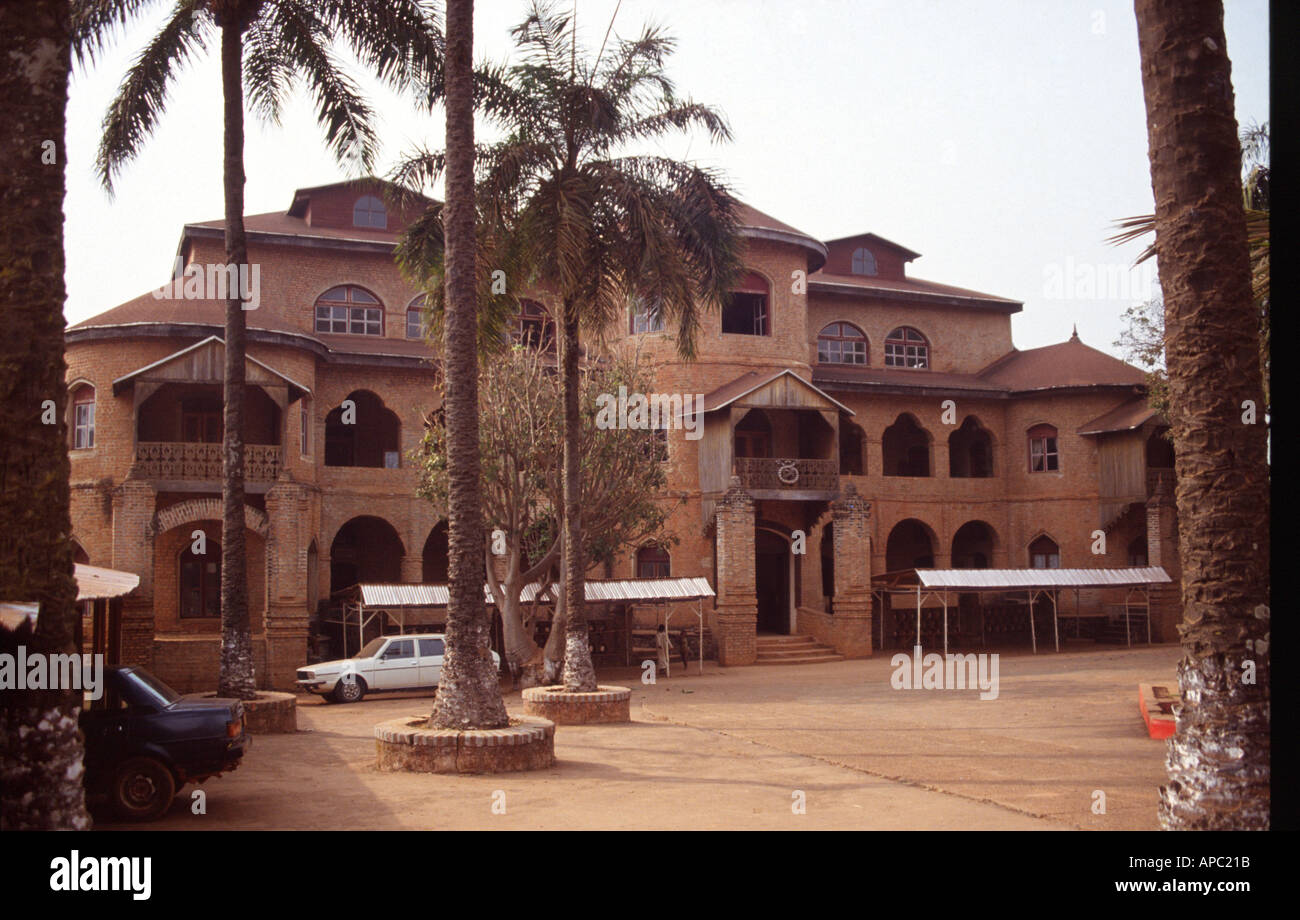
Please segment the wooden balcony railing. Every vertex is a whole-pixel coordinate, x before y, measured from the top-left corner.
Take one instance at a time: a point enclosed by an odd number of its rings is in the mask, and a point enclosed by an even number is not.
[[[221,443],[139,442],[136,447],[132,474],[138,478],[164,480],[207,480],[220,481],[222,477],[222,447]],[[281,447],[274,445],[251,445],[245,444],[245,481],[267,482],[276,480],[281,466]]]
[[[756,490],[816,491],[836,491],[839,487],[838,462],[834,460],[776,458],[736,458],[735,463],[735,474],[739,477],[744,488]]]

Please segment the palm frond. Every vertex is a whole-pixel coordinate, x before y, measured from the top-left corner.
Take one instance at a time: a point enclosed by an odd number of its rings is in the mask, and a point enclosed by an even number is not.
[[[70,13],[71,46],[74,57],[81,65],[90,64],[101,53],[112,37],[124,31],[129,22],[159,0],[73,0]]]
[[[258,19],[251,23],[244,37],[244,57],[243,64],[245,96],[252,109],[268,122],[278,126],[285,101],[295,82],[295,75],[292,64],[278,40],[265,21]]]
[[[268,27],[278,32],[285,56],[302,76],[314,100],[318,123],[324,128],[328,147],[341,164],[359,166],[365,172],[372,171],[377,150],[377,139],[373,123],[373,112],[355,83],[344,71],[330,48],[332,37],[327,23],[317,16],[310,5],[299,0],[277,0],[276,4],[268,8]]]
[[[196,15],[196,0],[178,0],[167,22],[138,56],[126,74],[104,118],[102,136],[96,162],[96,171],[105,189],[112,195],[114,178],[129,160],[135,157],[152,132],[165,109],[169,88],[185,64],[197,53],[206,49],[206,35],[209,20],[204,15]]]
[[[445,47],[438,4],[424,0],[314,0],[315,13],[328,27],[332,34],[341,36],[366,69],[397,90],[434,87],[441,88]],[[431,103],[441,98],[441,93],[427,101]]]

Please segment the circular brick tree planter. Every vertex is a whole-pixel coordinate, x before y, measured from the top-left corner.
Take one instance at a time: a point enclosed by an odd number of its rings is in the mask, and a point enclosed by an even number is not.
[[[297,729],[296,722],[296,697],[293,693],[269,691],[259,691],[255,699],[243,701],[246,729],[253,734],[295,733]]]
[[[630,722],[631,689],[622,687],[600,685],[595,692],[570,692],[558,686],[528,688],[523,691],[524,711],[528,714],[549,719],[558,724],[585,724]]]
[[[242,701],[245,718],[245,728],[251,734],[295,733],[297,729],[296,724],[296,697],[293,693],[270,691],[258,691],[254,699]],[[207,694],[207,698],[217,698],[217,693]]]
[[[428,716],[409,716],[379,723],[375,727],[377,768],[382,772],[458,773],[465,774],[516,772],[548,768],[555,764],[554,743],[555,723],[546,719],[524,716],[510,716],[510,726],[504,728],[477,730],[435,729],[427,727]]]

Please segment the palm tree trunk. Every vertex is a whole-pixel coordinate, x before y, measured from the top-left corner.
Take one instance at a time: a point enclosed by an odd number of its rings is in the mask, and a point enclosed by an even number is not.
[[[246,323],[240,289],[238,283],[228,293],[225,322],[222,559],[221,584],[222,642],[217,695],[251,700],[256,694],[250,623],[245,536],[244,489],[244,422]],[[232,16],[221,28],[221,66],[224,104],[224,162],[225,238],[227,264],[239,268],[247,265],[247,249],[243,220],[245,175],[243,161],[244,125],[242,82],[242,21]]]
[[[65,112],[71,63],[68,0],[36,0],[27,4],[0,4],[0,30],[6,37],[6,52],[0,66],[0,97],[10,128],[0,140],[0,160],[8,166],[0,183],[0,208],[6,217],[0,229],[0,301],[6,309],[6,334],[0,338],[0,578],[0,600],[40,603],[36,632],[24,625],[16,634],[0,626],[0,652],[14,654],[23,645],[29,654],[79,654],[71,533],[63,343],[64,266]],[[77,719],[82,694],[66,690],[5,690],[0,693],[0,829],[89,829],[83,791],[83,745]]]
[[[445,658],[430,724],[438,728],[475,729],[503,727],[509,723],[490,649],[491,616],[483,601],[484,549],[480,485],[477,343],[476,254],[472,86],[473,0],[448,0],[446,15],[446,205],[444,211],[446,248],[446,298],[444,346],[445,410],[448,443],[449,509],[449,599]]]
[[[566,690],[573,692],[589,692],[598,689],[591,658],[585,607],[584,571],[582,545],[581,502],[579,374],[579,325],[576,301],[566,300],[563,307],[561,351],[564,423],[562,461],[564,514],[563,528],[562,580],[566,611],[563,683]]]
[[[1251,293],[1251,271],[1240,177],[1240,152],[1220,0],[1136,0],[1136,9],[1147,115],[1152,182],[1156,205],[1157,254],[1165,307],[1165,334],[1172,428],[1176,449],[1177,492],[1184,615],[1181,631],[1184,656],[1178,667],[1182,699],[1168,756],[1169,784],[1161,789],[1159,815],[1166,829],[1266,829],[1269,825],[1270,788],[1268,480],[1259,351],[1259,324]],[[1243,401],[1252,400],[1261,415],[1257,424],[1244,424]]]

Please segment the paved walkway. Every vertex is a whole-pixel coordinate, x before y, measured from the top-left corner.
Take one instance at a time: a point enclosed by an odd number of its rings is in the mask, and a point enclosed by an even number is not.
[[[399,715],[428,712],[428,695],[377,696],[353,706],[325,705],[313,697],[301,697],[296,736],[259,736],[238,771],[204,784],[207,814],[192,814],[192,787],[185,787],[167,817],[147,828],[633,829],[988,829],[1155,828],[1156,787],[1163,781],[1164,744],[1147,738],[1135,703],[1138,680],[1171,677],[1180,651],[1175,645],[1141,649],[1002,656],[999,699],[980,702],[977,691],[906,691],[890,689],[890,656],[812,666],[720,669],[707,663],[704,675],[679,676],[644,686],[634,677],[633,724],[618,726],[560,726],[556,735],[557,767],[537,773],[478,777],[382,774],[374,770],[373,724]],[[1106,815],[1091,813],[1093,790],[1106,793]],[[521,708],[518,693],[506,696],[512,711]]]

